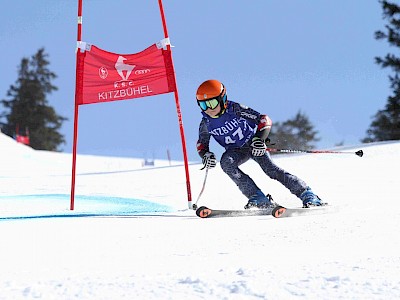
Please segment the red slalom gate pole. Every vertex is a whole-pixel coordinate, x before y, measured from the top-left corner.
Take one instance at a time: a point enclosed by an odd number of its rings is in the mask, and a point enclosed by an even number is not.
[[[77,103],[77,98],[82,91],[79,87],[79,84],[81,76],[80,68],[81,68],[80,50],[77,46],[76,59],[76,77],[75,96],[74,119],[73,147],[72,169],[71,190],[70,206],[70,210],[74,210],[75,185],[76,171],[76,162],[77,146],[78,124],[78,117],[79,107]],[[77,30],[77,43],[81,41],[82,33],[82,0],[78,0],[78,7]]]
[[[189,209],[192,209],[192,199],[190,183],[189,172],[187,153],[185,138],[182,117],[178,93],[178,89],[177,89],[175,72],[173,62],[172,65],[174,77],[174,92],[176,108],[178,119],[181,138],[182,148],[183,153],[185,170],[186,180],[186,184],[188,201],[188,205]],[[168,33],[165,16],[163,7],[162,0],[158,0],[160,11],[165,38],[168,38]],[[171,46],[167,44],[167,50],[171,52]],[[172,61],[172,54],[171,59]]]

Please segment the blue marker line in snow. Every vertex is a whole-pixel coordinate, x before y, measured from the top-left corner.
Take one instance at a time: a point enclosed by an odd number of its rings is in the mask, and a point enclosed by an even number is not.
[[[171,207],[145,200],[103,196],[75,196],[76,209],[73,211],[68,210],[70,198],[68,194],[39,194],[37,195],[24,195],[0,196],[0,205],[2,208],[0,211],[0,220],[12,220],[29,219],[52,218],[84,217],[107,216],[135,216],[158,213],[169,212],[173,211]]]

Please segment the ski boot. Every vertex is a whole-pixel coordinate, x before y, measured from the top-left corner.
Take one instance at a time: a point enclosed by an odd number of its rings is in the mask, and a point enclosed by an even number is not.
[[[312,192],[311,188],[307,187],[305,191],[303,191],[299,198],[302,200],[303,204],[303,208],[308,208],[314,206],[322,206],[323,204],[320,198]]]
[[[272,208],[276,207],[276,203],[273,200],[271,195],[270,194],[264,195],[264,193],[260,190],[258,190],[253,196],[249,198],[248,202],[244,207],[245,209],[249,209],[255,207],[255,208],[264,209],[274,209]]]

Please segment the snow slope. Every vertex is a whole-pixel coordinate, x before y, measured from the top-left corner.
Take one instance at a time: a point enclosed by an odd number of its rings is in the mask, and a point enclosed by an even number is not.
[[[68,210],[71,179],[71,155],[33,150],[0,134],[0,230],[1,236],[0,259],[0,299],[400,299],[400,209],[399,196],[400,142],[393,142],[364,145],[340,150],[352,152],[362,148],[365,154],[362,159],[352,154],[275,155],[274,160],[282,167],[304,179],[334,210],[328,214],[275,220],[269,216],[208,219],[200,219],[187,209],[184,167],[175,162],[173,166],[164,161],[155,161],[155,168],[142,168],[141,159],[78,156],[75,211]],[[218,208],[242,208],[247,201],[218,166],[209,172],[205,190],[198,204]],[[271,193],[278,203],[292,207],[299,207],[301,202],[278,183],[265,177],[257,165],[251,162],[242,166],[265,192]],[[190,164],[190,173],[194,202],[200,191],[204,177],[199,164]]]

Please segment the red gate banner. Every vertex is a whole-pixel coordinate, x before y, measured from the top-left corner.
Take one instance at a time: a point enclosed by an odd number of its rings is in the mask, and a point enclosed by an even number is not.
[[[158,0],[165,39],[136,54],[118,54],[105,51],[95,46],[82,41],[82,0],[78,0],[77,37],[76,68],[76,76],[73,143],[70,210],[74,210],[78,130],[78,118],[80,105],[130,99],[174,92],[176,109],[181,139],[185,170],[188,207],[192,209],[192,200],[189,175],[189,169],[180,103],[175,78],[171,49],[162,1]]]
[[[81,51],[80,60],[78,63],[77,102],[78,105],[123,100],[156,95],[175,91],[175,79],[171,56],[171,50],[165,47],[167,41],[163,40],[138,53],[134,54],[118,54],[105,51],[95,46],[82,42],[78,45]]]

